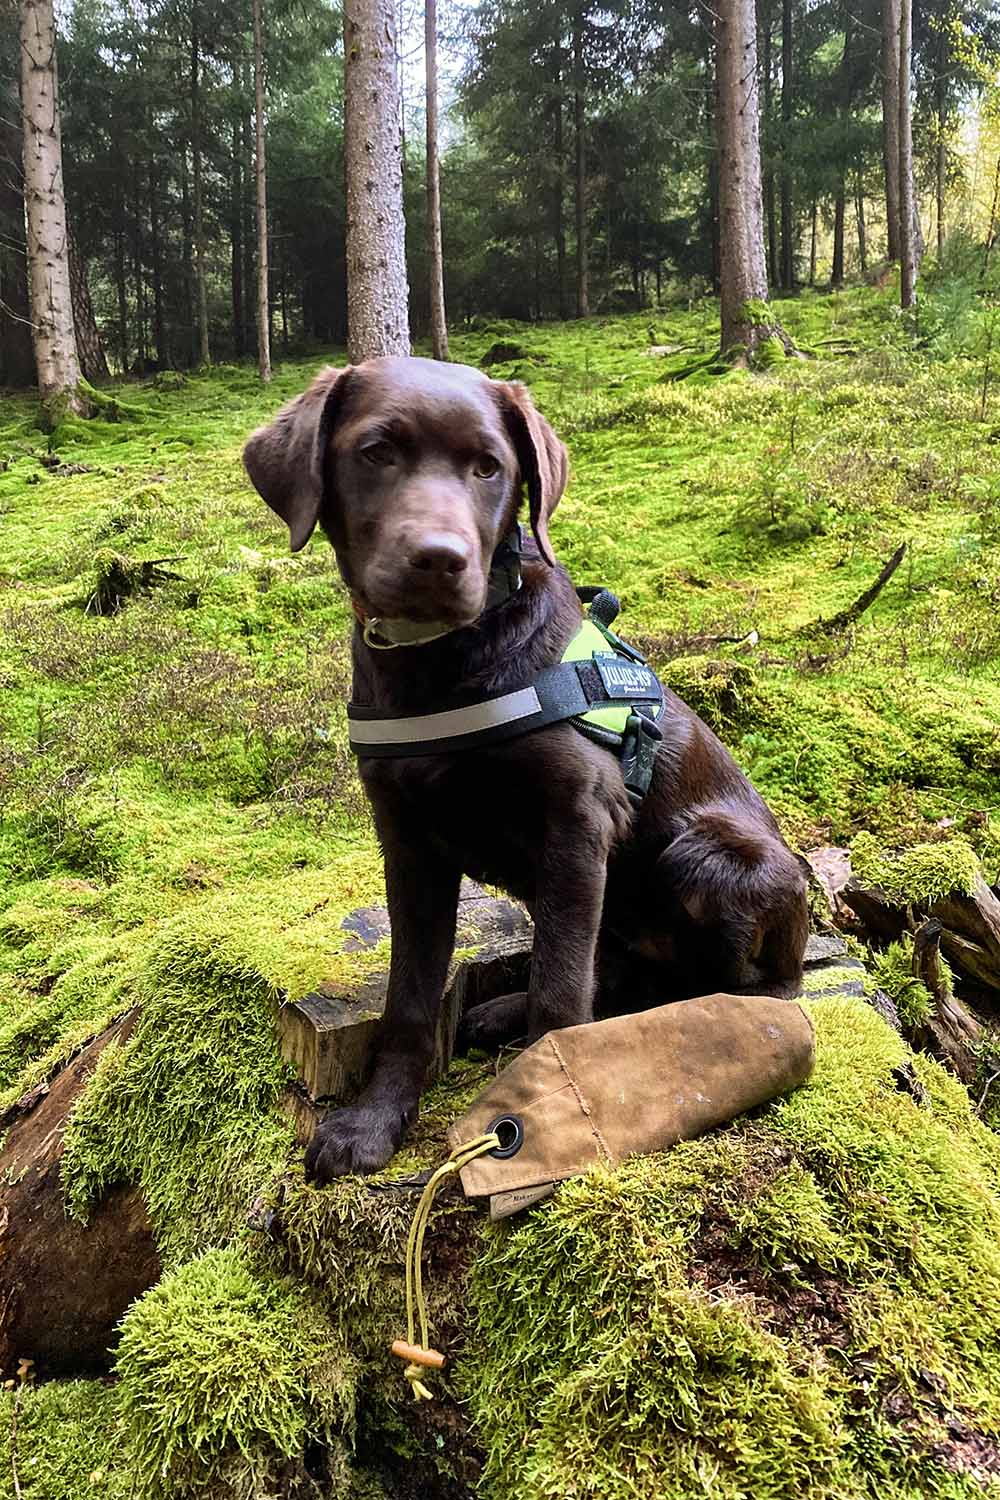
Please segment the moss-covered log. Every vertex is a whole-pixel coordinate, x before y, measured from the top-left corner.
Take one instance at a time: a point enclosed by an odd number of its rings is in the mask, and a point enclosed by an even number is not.
[[[133,1013],[98,1036],[48,1085],[35,1088],[15,1116],[0,1155],[0,1366],[9,1375],[21,1359],[31,1359],[44,1373],[107,1369],[116,1325],[130,1303],[159,1279],[160,1261],[142,1192],[130,1184],[114,1185],[85,1224],[67,1217],[60,1175],[67,1117],[106,1049],[126,1043],[136,1021]]]

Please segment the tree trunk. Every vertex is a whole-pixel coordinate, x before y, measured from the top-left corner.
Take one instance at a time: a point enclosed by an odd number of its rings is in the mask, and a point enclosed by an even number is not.
[[[811,212],[810,253],[809,268],[809,286],[814,288],[816,280],[817,260],[818,203],[814,198],[812,205]]]
[[[69,261],[69,245],[63,179],[53,0],[21,0],[20,35],[20,72],[23,125],[23,164],[27,233],[27,256],[33,328],[33,339],[39,394],[55,416],[61,406],[80,414],[86,406],[78,390],[80,378],[75,339]]]
[[[764,115],[763,119],[768,145],[768,164],[764,179],[764,193],[767,240],[767,265],[769,284],[779,285],[778,246],[775,174],[773,164],[771,144],[773,137],[773,71],[772,48],[772,18],[771,3],[761,6],[761,31],[763,46]]]
[[[13,120],[6,122],[0,117],[0,384],[24,389],[35,383],[36,374],[32,344],[24,224],[24,203],[21,188],[21,165],[22,148],[20,126]]]
[[[912,0],[900,0],[899,48],[899,250],[901,271],[900,292],[901,307],[905,310],[915,305],[916,251],[914,222],[915,212],[910,84],[912,33]]]
[[[899,67],[900,55],[900,12],[901,0],[883,0],[882,68],[883,142],[887,229],[887,258],[894,262],[900,259],[900,181],[899,170],[900,152],[899,131],[900,109]]]
[[[206,276],[205,271],[202,171],[202,155],[199,71],[200,65],[197,5],[192,4],[190,48],[190,88],[193,214],[195,293],[198,339],[197,363],[206,367],[210,362]]]
[[[194,328],[193,232],[187,149],[185,145],[181,153],[180,169],[182,212],[182,253],[186,341],[185,345],[184,360],[187,365],[194,363],[196,356],[193,339]]]
[[[943,31],[938,37],[936,92],[936,135],[935,168],[937,256],[939,267],[943,257],[945,237],[945,196],[947,159],[946,142],[947,118],[947,95],[945,73],[946,64],[945,39]]]
[[[433,356],[439,360],[448,360],[449,354],[445,305],[438,150],[438,108],[436,0],[425,0],[426,167],[427,218],[430,314]]]
[[[85,378],[92,383],[108,379],[109,372],[104,350],[96,322],[84,264],[71,235],[69,243],[69,257],[73,314],[78,358],[80,367]]]
[[[254,128],[253,109],[243,113],[241,125],[243,151],[241,164],[242,200],[244,219],[242,234],[243,258],[242,282],[244,291],[243,300],[243,351],[250,350],[256,343],[256,299],[252,291],[256,283],[255,260],[256,220],[256,201],[253,140]],[[243,86],[248,94],[251,80],[248,72]]]
[[[794,105],[792,0],[782,0],[782,91],[783,159],[780,187],[781,209],[781,286],[790,291],[794,289],[795,281],[794,256],[794,231],[791,178],[786,162],[786,156]]]
[[[764,251],[757,85],[756,30],[753,0],[719,0],[716,16],[717,59],[719,103],[718,118],[720,168],[721,289],[722,351],[746,362],[751,359],[762,342],[778,332],[767,305],[768,292]]]
[[[581,318],[589,316],[589,292],[587,226],[584,72],[583,67],[583,11],[578,8],[574,17],[573,42],[575,169],[576,259],[576,317]]]
[[[867,245],[867,231],[865,214],[864,195],[863,168],[859,163],[857,170],[855,201],[858,244],[859,268],[862,275],[866,274],[868,268]]]
[[[402,178],[399,94],[395,63],[396,19],[392,0],[347,0],[344,10],[345,48],[345,143],[349,357],[353,364],[376,356],[409,354],[410,349]]]
[[[128,315],[124,239],[124,231],[120,229],[115,232],[115,278],[117,295],[118,325],[117,332],[120,373],[125,375],[128,370],[129,356]]]
[[[556,94],[554,102],[554,165],[555,171],[554,234],[557,269],[557,307],[560,321],[567,317],[566,292],[565,168],[565,153],[563,107],[563,88],[564,78],[562,45],[557,48],[557,67]]]
[[[847,179],[847,164],[842,161],[838,176],[835,205],[834,239],[831,284],[834,288],[842,288],[845,278],[845,234]],[[849,3],[844,6],[844,46],[841,64],[840,89],[840,121],[842,131],[846,131],[850,120],[852,97],[852,77],[853,17]]]
[[[256,210],[257,214],[257,334],[259,375],[262,383],[268,383],[271,377],[269,292],[268,277],[269,273],[264,104],[264,57],[261,8],[262,0],[252,0],[254,58]]]
[[[230,190],[230,220],[232,325],[234,351],[237,359],[241,359],[245,352],[245,328],[243,262],[243,194],[241,153],[242,149],[242,124],[237,117],[232,124],[232,156]]]
[[[163,281],[163,249],[161,241],[162,227],[159,212],[160,173],[158,164],[154,161],[150,166],[149,177],[150,225],[154,315],[154,335],[157,361],[161,368],[169,367],[171,363],[166,328]]]

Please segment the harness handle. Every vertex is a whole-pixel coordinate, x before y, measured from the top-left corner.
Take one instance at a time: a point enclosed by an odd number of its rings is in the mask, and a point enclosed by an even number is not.
[[[621,611],[621,602],[612,591],[602,586],[585,586],[575,589],[582,604],[589,605],[589,617],[601,626],[609,627]]]

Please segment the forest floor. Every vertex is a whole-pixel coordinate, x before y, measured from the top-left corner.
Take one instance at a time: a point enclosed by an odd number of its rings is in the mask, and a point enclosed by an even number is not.
[[[24,1500],[137,1495],[239,1497],[297,1493],[286,1465],[322,1438],[327,1495],[411,1494],[382,1470],[388,1448],[441,1487],[411,1493],[464,1496],[482,1462],[493,1500],[562,1497],[973,1495],[1000,1484],[1000,1189],[994,1142],[959,1086],[923,1057],[924,1109],[886,1081],[907,1049],[861,1000],[815,1001],[821,1060],[816,1083],[760,1118],[609,1180],[584,1178],[512,1230],[461,1229],[444,1322],[476,1328],[449,1401],[421,1433],[390,1395],[378,1354],[399,1312],[399,1238],[411,1207],[373,1209],[356,1183],[320,1195],[303,1187],[278,1099],[286,1077],[273,1040],[276,1001],[384,962],[385,950],[339,953],[342,917],[382,898],[380,861],[345,740],[350,608],[323,540],[289,557],[285,532],[245,479],[239,453],[248,432],[306,384],[323,356],[280,362],[266,392],[247,366],[115,386],[102,417],[42,434],[28,398],[0,397],[0,1112],[137,1000],[145,1009],[134,1039],[102,1061],[70,1125],[62,1177],[70,1210],[82,1214],[114,1183],[141,1184],[167,1274],[128,1316],[116,1381],[52,1382],[19,1398],[16,1458]],[[572,481],[551,529],[556,552],[578,583],[606,583],[623,599],[620,629],[727,742],[800,850],[870,832],[885,846],[967,839],[992,882],[1000,871],[1000,394],[985,393],[974,329],[963,344],[943,291],[914,336],[884,292],[864,288],[779,302],[780,318],[808,355],[752,374],[711,374],[717,315],[709,303],[567,325],[485,324],[452,337],[452,357],[524,380],[571,450]],[[280,1176],[292,1182],[282,1255],[261,1252],[246,1225],[248,1204]],[[845,629],[823,627],[862,594],[901,542],[906,559],[871,608]],[[438,1092],[427,1140],[480,1077],[462,1064]],[[0,1497],[13,1496],[7,1426],[0,1408]]]

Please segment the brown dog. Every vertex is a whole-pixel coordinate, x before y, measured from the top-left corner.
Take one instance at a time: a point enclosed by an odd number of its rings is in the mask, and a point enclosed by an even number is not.
[[[768,809],[714,734],[675,696],[668,693],[650,791],[636,809],[627,794],[618,757],[565,722],[477,748],[385,759],[361,755],[360,770],[383,850],[393,940],[387,1005],[373,1078],[354,1105],[328,1114],[308,1151],[307,1170],[320,1183],[350,1171],[371,1172],[389,1161],[416,1116],[454,938],[459,883],[463,874],[501,886],[527,904],[536,922],[529,991],[492,1002],[466,1018],[467,1039],[487,1044],[513,1034],[529,1036],[592,1019],[595,996],[606,1010],[719,990],[788,995],[799,985],[807,927],[805,880]],[[492,381],[475,369],[413,358],[376,360],[344,370],[328,369],[246,444],[245,464],[256,489],[289,526],[293,551],[304,546],[318,523],[331,541],[359,622],[354,634],[354,704],[387,714],[417,716],[458,695],[487,698],[519,688],[560,659],[582,618],[574,587],[552,556],[547,527],[567,480],[566,451],[520,385]],[[526,487],[534,542],[524,557],[521,586],[493,603],[494,556],[514,526]]]

